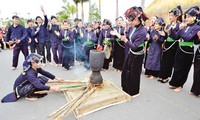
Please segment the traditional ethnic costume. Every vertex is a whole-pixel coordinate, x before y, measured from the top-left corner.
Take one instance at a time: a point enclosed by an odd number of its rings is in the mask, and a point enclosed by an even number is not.
[[[143,60],[144,56],[144,48],[143,46],[146,39],[147,32],[145,28],[142,24],[142,23],[141,19],[146,20],[145,18],[145,14],[140,11],[138,7],[132,7],[125,12],[125,17],[131,20],[132,21],[136,18],[140,19],[140,24],[136,26],[132,27],[131,26],[127,32],[126,38],[129,40],[124,44],[128,46],[129,48],[129,52],[128,56],[125,61],[122,71],[121,78],[122,89],[127,93],[132,96],[139,94],[140,86],[140,77],[142,69]]]

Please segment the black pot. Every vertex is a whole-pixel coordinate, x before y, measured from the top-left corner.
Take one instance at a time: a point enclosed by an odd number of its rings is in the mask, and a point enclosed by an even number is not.
[[[98,85],[102,84],[103,80],[103,79],[100,72],[103,66],[105,55],[106,54],[102,51],[92,50],[90,52],[90,58],[89,58],[91,70],[92,70],[92,73],[90,77],[90,83],[94,85]]]
[[[102,51],[95,50],[91,50],[90,53],[89,62],[90,60],[90,66],[92,71],[101,71],[101,70],[103,66],[105,55],[106,54]]]

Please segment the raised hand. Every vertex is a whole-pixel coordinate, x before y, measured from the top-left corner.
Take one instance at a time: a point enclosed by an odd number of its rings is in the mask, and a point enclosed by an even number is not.
[[[40,6],[42,13],[43,11],[44,16],[45,14],[45,13],[43,5]]]

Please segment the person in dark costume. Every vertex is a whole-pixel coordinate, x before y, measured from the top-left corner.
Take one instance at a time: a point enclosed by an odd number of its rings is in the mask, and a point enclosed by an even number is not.
[[[115,71],[122,71],[123,66],[125,58],[125,49],[124,42],[120,40],[116,35],[113,42],[114,43],[113,46],[114,44],[113,49],[113,66],[115,69]],[[124,21],[122,17],[121,16],[116,19],[116,24],[117,26],[112,29],[116,30],[120,35],[124,35],[125,28],[123,27],[123,23]]]
[[[102,29],[98,40],[98,44],[97,49],[102,48],[103,48],[103,50],[107,52],[106,58],[104,60],[103,70],[105,71],[109,69],[109,64],[112,60],[111,52],[112,50],[111,51],[112,47],[112,41],[114,40],[114,36],[110,33],[112,30],[111,25],[111,21],[108,19],[104,19],[103,21],[104,29]]]
[[[44,56],[43,61],[42,60],[44,66],[46,63],[46,59],[49,62],[51,62],[51,54],[50,50],[51,46],[50,41],[48,34],[48,28],[47,30],[48,23],[48,19],[46,13],[45,14],[44,9],[42,5],[41,8],[42,13],[43,11],[44,18],[44,22],[43,19],[39,16],[36,17],[36,21],[37,27],[36,25],[32,31],[32,36],[36,38],[37,38],[39,48],[39,52],[38,53],[43,56]],[[44,52],[46,51],[46,53]],[[45,49],[46,47],[46,50]]]
[[[29,53],[28,51],[28,47],[27,34],[25,27],[19,24],[20,20],[21,19],[17,16],[15,15],[12,17],[13,23],[11,26],[9,26],[5,39],[5,41],[9,46],[13,46],[11,48],[13,49],[13,53],[12,66],[12,70],[15,70],[17,68],[18,64],[19,56],[21,50],[24,56],[24,60]]]
[[[74,45],[75,43],[73,33],[70,29],[70,25],[71,25],[69,21],[64,21],[63,24],[63,30],[60,31],[60,36],[62,40],[61,45],[62,43],[62,49],[63,47],[62,52],[63,52],[62,55],[62,68],[63,66],[65,70],[69,70],[73,65],[74,67],[74,52],[75,54]]]
[[[94,49],[94,46],[97,40],[97,38],[93,30],[93,26],[90,22],[89,24],[88,22],[86,30],[83,36],[83,43],[84,41],[82,48],[83,46],[85,60],[84,61],[84,68],[88,70],[89,69],[90,69],[89,59],[90,51],[90,50]]]
[[[186,82],[192,63],[194,55],[194,49],[193,44],[198,38],[197,33],[200,29],[200,26],[196,24],[196,20],[198,13],[198,11],[192,8],[191,8],[185,12],[186,16],[185,22],[187,23],[181,23],[179,29],[178,34],[180,38],[179,47],[177,50],[175,58],[174,71],[170,83],[169,81],[170,88],[177,92],[181,91],[185,82]]]
[[[34,53],[31,53],[31,54],[27,56],[25,61],[23,63],[23,71],[17,78],[14,83],[13,90],[14,92],[11,93],[4,97],[1,101],[2,102],[14,102],[18,100],[20,98],[24,97],[28,100],[34,101],[41,97],[43,97],[47,94],[34,94],[34,92],[44,90],[60,91],[60,88],[57,86],[51,86],[44,85],[49,81],[48,77],[49,78],[53,80],[57,80],[61,82],[64,81],[60,78],[55,77],[53,74],[44,70],[40,67],[40,63],[43,57],[38,54]],[[38,76],[38,73],[42,74],[44,76]]]
[[[142,21],[146,21],[148,19],[145,14],[144,12],[140,12],[142,11],[140,7],[131,7],[125,12],[125,16],[128,21],[130,25],[130,27],[128,31],[127,32],[126,36],[122,36],[116,32],[112,34],[116,34],[121,40],[125,42],[125,43],[129,48],[129,52],[128,57],[127,57],[123,66],[121,77],[121,83],[123,91],[124,91],[133,97],[135,97],[139,95],[140,91],[140,79],[142,68],[143,61],[144,57],[144,43],[146,40],[147,31],[143,25],[142,26]]]
[[[82,37],[83,39],[83,35],[85,31],[85,30],[83,26],[83,23],[81,19],[78,19],[77,24],[77,25],[73,30],[74,37],[75,41],[75,51],[76,49],[75,53],[76,57],[75,55],[77,62],[79,62],[79,63],[84,61],[84,57],[82,49],[83,42]]]
[[[149,38],[150,38],[150,34],[155,28],[155,22],[158,17],[157,16],[153,16],[151,19],[151,25],[148,27],[146,27],[148,33],[146,37]],[[150,45],[150,41],[146,41],[145,44],[144,48],[145,52],[144,61],[144,69],[146,65],[146,61],[148,53],[148,52]],[[150,74],[148,69],[146,69],[144,75],[145,73],[145,77],[148,78],[151,76],[148,74]]]
[[[34,30],[34,21],[30,19],[30,20],[27,21],[28,27],[29,28],[26,28],[27,33],[27,37],[29,44],[31,53],[36,53],[36,49],[38,54],[39,49],[38,44],[35,40],[35,39],[36,38],[31,35],[32,33],[33,28]]]
[[[200,96],[200,29],[197,34],[198,36],[198,40],[194,43],[198,45],[198,48],[197,48],[194,60],[194,69],[193,78],[193,82],[192,87],[189,93],[196,96]],[[200,13],[199,8],[198,6],[194,6],[195,9],[199,11],[196,19],[198,25],[200,25]]]
[[[58,24],[57,23],[57,18],[55,16],[51,16],[51,22],[48,27],[50,38],[52,50],[53,55],[53,59],[56,65],[55,66],[61,65],[62,61],[62,47],[61,40],[59,36],[60,34],[59,35],[60,31],[60,28]]]
[[[154,79],[159,76],[158,75],[160,68],[160,64],[162,53],[162,45],[167,36],[167,33],[164,32],[165,23],[163,18],[158,17],[155,22],[155,31],[154,29],[151,33],[150,31],[149,43],[151,43],[151,47],[150,45],[148,52],[145,66],[146,70],[150,71],[148,73],[150,79]]]
[[[178,47],[178,37],[177,32],[179,29],[179,22],[177,21],[181,21],[182,23],[181,17],[182,19],[182,10],[180,6],[176,6],[178,7],[172,9],[169,13],[169,19],[170,23],[166,28],[166,32],[168,33],[168,37],[165,42],[163,49],[163,55],[161,61],[161,66],[160,71],[158,77],[159,77],[158,81],[162,82],[160,83],[165,83],[169,81],[169,77],[171,77],[174,63],[175,57],[176,52]]]

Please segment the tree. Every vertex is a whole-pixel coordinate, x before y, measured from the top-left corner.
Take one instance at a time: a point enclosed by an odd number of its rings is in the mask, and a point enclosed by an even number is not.
[[[81,0],[73,0],[74,4],[75,2],[76,8],[76,16],[78,19],[78,2],[79,4]],[[61,0],[65,3],[68,1],[66,0]]]
[[[70,5],[67,1],[67,5],[66,6],[62,6],[62,8],[63,10],[57,13],[58,19],[59,20],[65,20],[69,18],[70,17],[74,18],[73,17],[76,12],[76,9],[74,5]]]
[[[83,3],[86,2],[90,1],[88,0],[81,0],[81,7],[82,11],[81,9],[82,13],[81,11],[82,19],[84,22],[84,7]]]
[[[78,3],[81,1],[79,0],[73,0],[76,6],[76,18],[78,18]]]
[[[116,0],[116,19],[119,15],[119,13],[118,10],[119,12],[118,0]]]
[[[61,11],[56,14],[59,21],[67,20],[69,18],[69,14],[66,14],[68,13],[64,10]]]
[[[101,0],[99,0],[99,14],[101,18]]]
[[[89,0],[89,15],[88,20],[90,20],[90,16],[91,6],[91,0]]]
[[[99,16],[99,11],[96,5],[97,4],[92,4],[90,8],[89,15],[89,21],[92,22],[90,21],[100,20],[101,18],[100,14]]]

